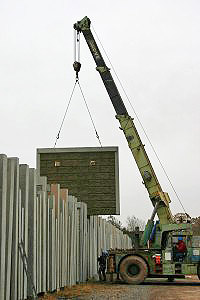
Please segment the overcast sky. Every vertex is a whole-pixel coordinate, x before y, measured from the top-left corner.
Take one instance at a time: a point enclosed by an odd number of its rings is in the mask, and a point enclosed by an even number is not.
[[[36,166],[36,148],[53,147],[64,112],[75,81],[75,76],[72,66],[74,58],[73,24],[87,15],[90,19],[126,91],[178,194],[187,212],[192,216],[200,216],[199,174],[200,162],[200,53],[200,0],[128,0],[124,1],[114,0],[89,1],[45,0],[0,0],[0,120],[1,136],[0,153],[20,157],[20,163],[25,163],[32,167]],[[152,206],[124,136],[115,117],[115,112],[98,73],[95,69],[95,64],[82,36],[81,43],[81,63],[80,82],[102,142],[103,146],[119,146],[120,174],[121,221],[132,215],[147,220],[152,213]],[[82,97],[77,89],[72,100],[57,147],[72,147],[99,146]],[[153,153],[143,135],[137,121],[136,124],[164,191],[169,192],[172,202],[171,209],[174,214],[182,210]],[[123,99],[130,115],[134,114],[123,94]]]

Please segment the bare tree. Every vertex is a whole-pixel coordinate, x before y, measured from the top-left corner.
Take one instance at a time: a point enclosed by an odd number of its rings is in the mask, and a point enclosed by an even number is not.
[[[144,230],[145,226],[145,221],[134,216],[128,216],[126,222],[127,226],[126,227],[128,231],[135,231],[135,228],[138,227],[139,227],[139,230],[142,231]]]
[[[109,222],[117,228],[121,230],[123,230],[123,227],[121,221],[120,221],[115,217],[111,215],[107,217],[107,221]]]
[[[193,232],[195,235],[199,235],[200,233],[200,216],[198,217],[192,218],[191,222],[192,220],[192,226]]]

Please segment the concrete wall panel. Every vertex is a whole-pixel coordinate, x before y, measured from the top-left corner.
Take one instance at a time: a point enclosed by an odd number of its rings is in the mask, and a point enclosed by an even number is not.
[[[11,276],[11,263],[12,245],[12,241],[13,221],[13,215],[14,195],[14,187],[15,167],[15,160],[13,159],[8,159],[7,164],[7,184],[6,215],[6,248],[5,271],[6,269],[5,278],[5,298],[6,300],[10,300]]]
[[[1,154],[0,157],[0,171],[1,169],[0,176],[0,299],[4,299],[5,295],[5,267],[5,262],[6,236],[6,204],[7,184],[7,159],[6,155]]]
[[[33,295],[32,282],[38,293],[57,290],[65,286],[71,286],[77,283],[82,282],[97,275],[97,257],[101,254],[102,250],[113,248],[127,248],[131,247],[131,240],[119,230],[100,217],[96,216],[87,217],[87,205],[82,202],[78,202],[74,196],[68,195],[68,189],[61,189],[59,184],[48,185],[45,177],[40,177],[35,169],[29,169],[29,165],[19,165],[19,160],[16,158],[9,158],[5,155],[0,155],[0,299],[5,300],[21,300]],[[25,252],[27,259],[27,264],[23,262],[22,258],[19,251],[19,243],[23,242]],[[30,276],[31,280],[27,279],[26,273],[23,267],[26,267]]]
[[[18,233],[19,217],[18,213],[19,209],[19,159],[17,158],[12,158],[14,161],[14,187],[13,216],[13,220],[12,241],[12,249],[11,258],[12,256],[11,263],[11,278],[10,295],[10,299],[13,300],[17,300],[17,281],[18,261]]]

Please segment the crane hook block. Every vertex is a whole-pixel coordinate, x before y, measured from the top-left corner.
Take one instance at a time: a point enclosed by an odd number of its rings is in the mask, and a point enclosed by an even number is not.
[[[73,63],[73,67],[76,73],[76,77],[78,78],[78,74],[81,68],[81,63],[76,61]]]

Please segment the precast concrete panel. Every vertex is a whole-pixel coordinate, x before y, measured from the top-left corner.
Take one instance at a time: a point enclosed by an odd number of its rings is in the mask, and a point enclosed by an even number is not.
[[[67,197],[66,196],[65,207],[65,250],[64,254],[65,264],[65,285],[66,287],[68,280],[67,282],[68,278],[68,247],[69,249],[68,244],[68,240],[69,242],[68,237],[69,239],[68,234],[68,194],[66,195]]]
[[[20,274],[20,278],[19,276],[20,284],[20,299],[24,299],[25,297],[24,298],[25,290],[25,282],[24,280],[26,276],[24,268],[23,260],[20,254],[20,270],[19,268]],[[21,242],[25,241],[24,240],[23,237],[24,239],[24,222],[25,218],[24,207],[23,208],[21,203]],[[22,204],[22,201],[21,202]]]
[[[6,155],[0,155],[0,266],[0,283],[2,288],[0,290],[0,299],[5,300],[9,299],[14,300],[20,300],[33,296],[31,284],[27,279],[22,258],[19,251],[19,243],[23,242],[24,248],[28,261],[26,266],[38,293],[50,291],[54,291],[66,285],[71,286],[78,282],[82,282],[97,275],[97,256],[100,255],[102,250],[109,249],[111,245],[118,248],[124,245],[130,245],[130,239],[104,219],[97,216],[88,216],[87,211],[87,205],[83,202],[78,202],[76,197],[68,195],[68,189],[61,189],[59,184],[48,185],[45,177],[41,177],[37,174],[35,169],[31,169],[26,165],[19,165],[19,160],[16,158],[7,158]]]
[[[95,246],[94,249],[94,263],[93,261],[94,267],[94,274],[97,275],[97,257],[98,259],[97,252],[97,227],[98,217],[96,216],[94,216],[95,220],[94,225],[94,237],[96,242],[94,246]]]
[[[93,262],[93,241],[94,243],[93,228],[94,226],[93,225],[94,217],[92,216],[90,216],[89,221],[89,232],[88,236],[89,246],[89,254],[88,252],[89,260],[89,265],[88,263],[89,271],[89,275],[88,273],[89,278],[92,278],[93,274],[92,264]]]
[[[63,209],[63,202],[60,197],[60,218],[58,226],[59,226],[59,287],[63,287],[62,284],[62,273],[63,269],[62,260],[62,255],[63,239],[63,230],[62,226],[63,212],[62,213]]]
[[[98,219],[98,223],[97,230],[98,231],[97,238],[97,247],[98,245],[97,249],[97,253],[99,257],[101,254],[101,249],[102,251],[101,247],[102,233],[101,227],[102,219],[102,218],[99,217]]]
[[[42,223],[43,227],[42,234],[42,248],[43,260],[42,269],[43,283],[42,290],[44,293],[47,289],[47,245],[47,214],[46,216],[47,208],[47,196],[45,192],[42,192],[43,196],[42,207]]]
[[[67,265],[68,245],[68,231],[67,233],[68,225],[68,190],[66,189],[61,189],[60,194],[61,198],[63,202],[63,206],[62,215],[63,216],[62,221],[63,222],[62,227],[63,232],[62,247],[62,261],[63,265],[62,272],[62,286],[66,286],[67,284]]]
[[[53,290],[56,290],[57,285],[57,281],[56,270],[57,270],[56,265],[57,261],[56,252],[57,247],[56,242],[56,206],[55,195],[54,198],[53,208],[52,215],[52,247],[52,261],[53,269],[52,267],[53,283]]]
[[[51,216],[50,207],[49,201],[50,203],[49,196],[47,199],[47,291],[50,291],[50,220]]]
[[[60,286],[63,287],[65,286],[64,273],[65,275],[65,256],[64,258],[65,252],[65,228],[64,224],[65,220],[65,202],[61,196],[62,209],[61,212],[60,234],[60,239],[61,243],[60,248],[60,264],[61,268],[60,273]]]
[[[80,222],[79,241],[79,252],[80,262],[79,266],[80,270],[79,277],[80,282],[82,282],[86,281],[87,277],[86,273],[87,267],[87,258],[86,254],[87,248],[86,250],[87,242],[86,244],[87,238],[87,207],[85,203],[78,202],[78,206],[79,204],[78,208],[80,213]]]
[[[49,289],[51,292],[55,290],[56,289],[55,280],[56,282],[55,269],[55,227],[55,197],[54,195],[50,195],[48,196],[49,210]]]
[[[37,149],[37,168],[42,176],[47,176],[48,183],[59,183],[62,188],[68,188],[69,194],[75,196],[79,202],[86,202],[88,209],[88,215],[111,215],[120,213],[119,196],[119,178],[118,155],[118,147],[88,147],[84,148],[51,148]]]
[[[6,204],[7,184],[7,156],[3,154],[0,154],[0,299],[4,300],[5,294],[5,277],[6,279],[5,272],[5,259],[6,239]]]
[[[67,234],[68,241],[67,246],[67,276],[66,285],[69,286],[70,284],[70,255],[71,251],[70,247],[71,243],[71,218],[70,214],[69,199],[68,201],[68,217]]]
[[[42,229],[41,236],[42,234],[41,239],[42,263],[42,284],[41,289],[43,292],[47,290],[49,290],[48,274],[49,262],[49,256],[48,258],[49,252],[49,242],[48,244],[49,236],[49,230],[48,232],[49,224],[48,206],[47,197],[47,179],[48,178],[39,176],[38,172],[37,171],[36,184],[37,195],[40,195],[42,203],[41,212],[42,217],[41,222]]]
[[[106,221],[104,218],[102,221],[102,247],[104,250],[108,250],[108,248],[106,246],[106,236],[105,227]]]
[[[87,279],[87,270],[88,258],[87,254],[88,246],[87,242],[88,238],[87,231],[87,205],[84,203],[82,203],[83,210],[82,208],[83,214],[83,234],[82,239],[83,239],[82,243],[83,247],[83,261],[82,259],[83,275],[82,282],[85,282]]]
[[[56,225],[55,230],[55,274],[56,286],[56,290],[58,290],[59,286],[59,268],[60,270],[59,265],[59,255],[58,251],[59,253],[58,245],[59,241],[58,243],[58,220],[56,217],[55,222],[55,227]]]
[[[18,282],[17,283],[18,287],[17,292],[18,299],[22,299],[23,295],[22,288],[23,288],[22,284],[23,280],[23,265],[21,256],[19,251],[18,252],[18,273],[17,278]],[[19,190],[19,199],[18,216],[18,239],[19,237],[18,243],[18,247],[19,247],[19,243],[21,243],[22,239],[22,213],[21,196],[21,190]],[[19,250],[19,248],[17,249]]]
[[[58,289],[60,284],[60,185],[58,184],[52,184],[50,185],[51,189],[51,193],[53,193],[55,197],[55,205],[56,221],[55,219],[56,229],[55,233],[56,235],[55,249],[56,257],[55,255],[56,263],[55,261],[56,267],[56,274],[55,272],[56,278],[56,289]]]
[[[69,196],[68,198],[69,200],[68,202],[69,216],[69,250],[69,284],[70,287],[73,283],[72,284],[73,272],[73,262],[74,250],[73,245],[74,247],[74,211],[73,206],[72,196]]]
[[[78,202],[77,204],[77,218],[76,223],[77,221],[76,232],[76,282],[79,283],[80,283],[80,274],[81,270],[80,265],[80,248],[79,250],[80,244],[80,206]]]
[[[37,245],[36,240],[37,236],[36,233],[36,220],[37,222],[36,215],[36,200],[37,202],[36,193],[36,170],[32,168],[30,169],[29,170],[29,187],[28,208],[28,252],[27,256],[28,262],[28,271],[32,279],[35,289],[36,287],[36,270],[37,272],[36,265],[36,260],[37,254],[36,250]],[[28,280],[28,290],[27,292],[29,297],[34,296],[32,287],[32,283]]]
[[[89,275],[90,271],[90,262],[89,264],[90,260],[90,255],[89,257],[90,253],[90,246],[89,242],[90,230],[90,225],[89,218],[87,218],[87,259],[88,257],[87,266],[87,279],[91,278],[90,277]]]
[[[73,195],[72,198],[73,204],[74,216],[74,220],[73,224],[74,232],[73,249],[73,254],[74,252],[73,258],[73,262],[72,262],[73,264],[71,269],[72,271],[72,285],[76,284],[77,278],[76,268],[77,254],[77,250],[76,246],[77,240],[77,200]]]
[[[22,239],[24,245],[24,249],[27,256],[28,254],[28,205],[29,185],[29,169],[28,165],[22,164],[19,168],[19,181],[21,192],[21,204],[23,209],[23,213],[24,215],[22,221],[23,226],[22,231],[23,232]],[[27,296],[27,277],[25,273],[25,271],[23,271],[23,278],[24,276],[23,285],[23,296],[26,300]]]
[[[40,277],[41,285],[40,292],[45,292],[46,290],[46,266],[47,268],[46,261],[46,245],[47,241],[46,224],[46,193],[43,191],[41,191],[37,192],[40,209],[40,248],[41,264],[41,268]]]
[[[77,261],[78,265],[77,276],[77,282],[82,282],[82,277],[83,271],[82,267],[83,253],[83,244],[80,243],[82,243],[83,229],[82,208],[81,204],[79,201],[77,204],[78,219],[77,222],[77,242],[78,240],[77,247]]]
[[[91,279],[96,273],[97,275],[97,218],[99,217],[95,216],[90,216],[90,242],[89,240],[90,246],[90,273],[89,275]]]
[[[38,193],[37,197],[36,206],[36,216],[37,240],[37,285],[36,290],[37,288],[37,293],[41,293],[41,211],[40,200],[40,196]]]
[[[6,292],[5,298],[6,300],[10,300],[10,296],[11,278],[11,266],[12,240],[13,220],[13,213],[14,193],[14,185],[15,165],[15,161],[12,159],[8,158],[7,163],[7,186],[6,215],[6,250],[5,271],[6,269],[5,276],[5,294]]]
[[[19,240],[18,234],[19,218],[18,214],[19,206],[19,159],[17,158],[12,158],[14,161],[14,191],[13,212],[13,220],[12,241],[12,249],[11,258],[12,256],[11,265],[11,280],[10,295],[10,299],[13,300],[17,300],[17,281],[18,261],[18,238]]]
[[[70,195],[68,197],[69,201],[68,204],[69,202],[70,226],[71,229],[70,234],[70,245],[69,243],[70,250],[70,254],[69,265],[70,263],[69,270],[70,270],[69,273],[69,286],[76,284],[76,227],[77,223],[76,218],[77,220],[76,205],[76,198]]]

